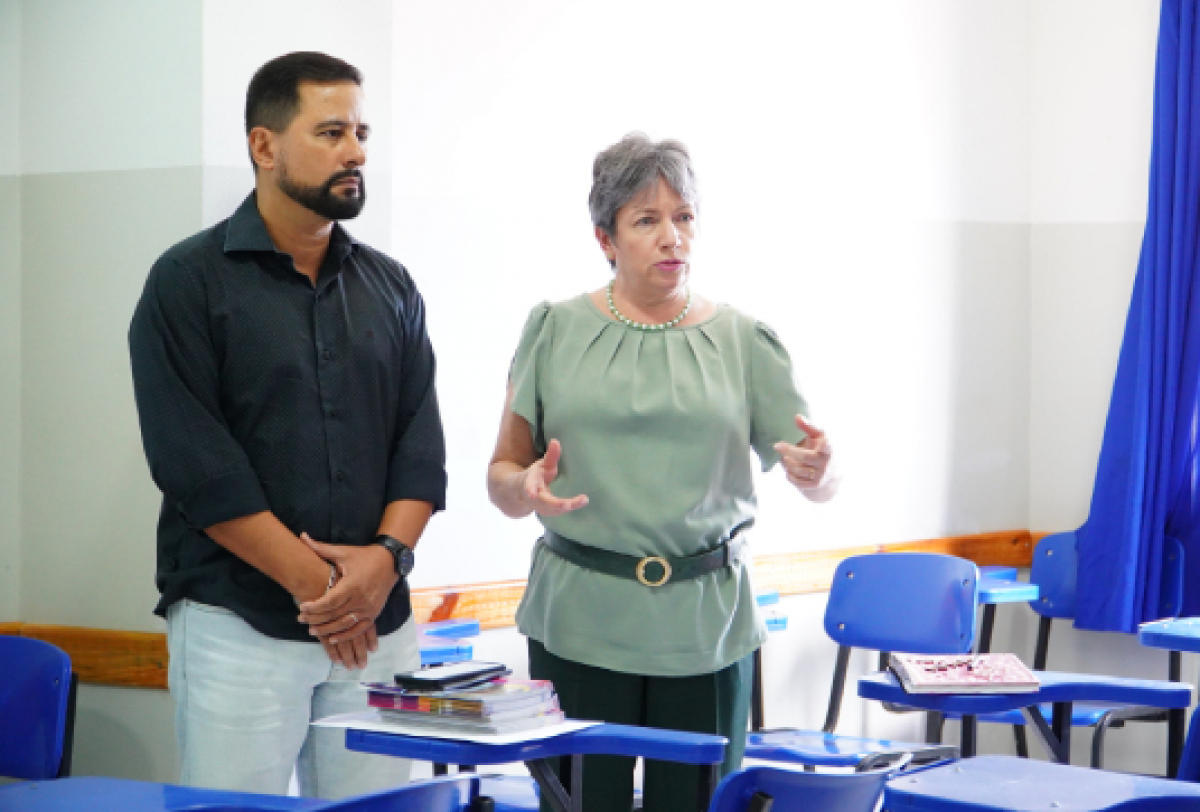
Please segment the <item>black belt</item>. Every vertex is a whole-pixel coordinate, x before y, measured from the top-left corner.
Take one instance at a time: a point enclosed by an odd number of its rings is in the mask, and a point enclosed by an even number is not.
[[[579,543],[547,530],[541,541],[549,549],[566,560],[580,567],[631,580],[635,580],[647,587],[659,587],[671,582],[694,579],[708,573],[733,566],[740,561],[747,541],[738,534],[753,524],[753,520],[748,520],[735,528],[728,539],[712,550],[686,557],[670,558],[659,556],[638,557],[619,553]],[[661,573],[657,578],[648,576],[647,569],[656,566]]]

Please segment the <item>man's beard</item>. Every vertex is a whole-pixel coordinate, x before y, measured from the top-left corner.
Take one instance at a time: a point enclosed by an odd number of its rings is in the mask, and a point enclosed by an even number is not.
[[[364,207],[366,199],[365,181],[359,169],[348,169],[336,173],[320,186],[307,186],[296,183],[289,178],[285,170],[278,179],[278,187],[291,199],[320,216],[335,221],[352,219],[358,215]],[[344,196],[333,193],[333,185],[347,178],[358,178],[357,195]]]

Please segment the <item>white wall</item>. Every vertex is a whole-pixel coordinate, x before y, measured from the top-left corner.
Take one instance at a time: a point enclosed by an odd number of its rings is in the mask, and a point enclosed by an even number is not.
[[[422,549],[421,584],[523,578],[537,523],[507,521],[486,501],[483,473],[493,445],[509,362],[526,315],[536,301],[562,299],[605,284],[610,272],[594,242],[586,205],[593,155],[631,129],[684,140],[693,151],[703,198],[693,284],[700,292],[748,311],[775,327],[795,356],[799,382],[848,471],[844,492],[830,505],[813,509],[775,474],[762,482],[762,512],[753,539],[760,552],[839,546],[1019,527],[1027,523],[1028,279],[1028,13],[1026,3],[873,2],[856,4],[758,2],[740,5],[736,15],[716,3],[692,7],[620,2],[599,8],[534,0],[505,4],[455,0],[396,7],[394,78],[396,131],[395,253],[410,265],[430,303],[430,325],[440,357],[439,384],[450,447],[450,511],[434,520]]]
[[[1055,0],[1033,4],[1031,63],[1031,250],[1033,275],[1031,321],[1030,528],[1036,531],[1071,530],[1086,520],[1109,399],[1141,242],[1146,211],[1154,70],[1159,4],[1153,0]],[[1144,650],[1131,636],[1077,631],[1059,622],[1050,667],[1165,679],[1166,652]],[[1165,756],[1165,736],[1157,726],[1135,726],[1110,736],[1109,764],[1133,771],[1161,772]],[[1196,658],[1185,658],[1184,679],[1196,682]],[[1090,736],[1077,736],[1077,749],[1088,745]]]
[[[1154,68],[1159,3],[1153,0],[1058,0],[1034,4],[1030,127],[1032,166],[1031,206],[1033,275],[1031,383],[1031,529],[1043,531],[1073,529],[1085,520],[1146,214]]]
[[[450,446],[451,510],[436,519],[422,548],[416,586],[523,578],[535,524],[503,520],[486,501],[482,486],[513,346],[530,305],[603,285],[608,272],[591,240],[585,203],[592,156],[631,128],[683,139],[692,147],[704,194],[696,287],[772,323],[793,351],[800,382],[848,469],[844,494],[824,508],[808,507],[774,477],[764,479],[756,548],[770,552],[1030,527],[1048,531],[1076,526],[1085,514],[1143,216],[1157,3],[1150,0],[880,0],[848,5],[813,1],[677,6],[626,0],[600,5],[450,0],[441,4],[203,0],[167,4],[138,0],[0,2],[0,515],[19,516],[20,538],[0,525],[0,619],[160,631],[151,609],[156,494],[141,457],[124,348],[125,327],[151,260],[174,241],[227,215],[252,182],[240,134],[243,87],[256,66],[285,49],[328,49],[363,67],[377,134],[368,168],[372,204],[351,230],[409,265],[428,300]],[[77,743],[77,772],[166,780],[175,777],[169,701],[163,692],[84,687]],[[786,599],[790,629],[767,644],[769,723],[820,725],[834,651],[819,629],[823,595]],[[1066,632],[1060,667],[1136,672],[1161,665],[1127,641]],[[920,723],[848,699],[843,730],[917,737]],[[1159,767],[1160,734],[1137,728],[1113,739],[1112,764],[1149,771]],[[1004,608],[996,646],[1031,651],[1029,612]],[[512,629],[483,635],[476,650],[524,666],[523,641]],[[1007,752],[1007,741],[986,734],[987,746]]]

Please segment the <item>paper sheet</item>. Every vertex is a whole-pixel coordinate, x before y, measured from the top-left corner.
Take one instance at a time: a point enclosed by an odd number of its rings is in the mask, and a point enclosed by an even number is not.
[[[422,738],[462,741],[486,744],[507,744],[542,740],[603,724],[597,721],[567,720],[556,725],[504,734],[469,733],[460,730],[442,731],[429,727],[408,726],[395,722],[383,720],[377,710],[372,710],[331,716],[312,722],[313,726],[356,729]]]

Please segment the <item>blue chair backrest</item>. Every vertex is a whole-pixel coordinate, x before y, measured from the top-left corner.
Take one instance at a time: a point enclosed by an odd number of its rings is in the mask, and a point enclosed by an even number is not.
[[[0,775],[27,780],[44,780],[56,777],[62,761],[70,695],[71,673],[70,659],[63,651],[48,643],[24,637],[0,635]]]
[[[891,772],[887,771],[836,774],[783,770],[770,767],[752,767],[726,777],[717,788],[708,812],[745,812],[756,793],[764,793],[772,797],[771,812],[874,812]]]
[[[1073,618],[1076,613],[1077,568],[1078,562],[1075,532],[1048,535],[1039,541],[1034,552],[1030,576],[1030,581],[1039,587],[1039,599],[1030,605],[1040,615],[1053,618]]]
[[[1039,542],[1034,552],[1030,581],[1039,586],[1039,599],[1030,606],[1039,614],[1051,618],[1075,618],[1077,606],[1077,580],[1078,558],[1076,533],[1069,532],[1048,535]],[[1177,617],[1182,609],[1184,582],[1184,547],[1177,538],[1165,537],[1164,542],[1158,617]]]
[[[882,651],[927,654],[954,654],[970,652],[974,641],[978,591],[978,570],[973,562],[953,556],[921,553],[883,553],[846,558],[836,569],[825,614],[825,631],[839,645],[868,648]]]
[[[1183,609],[1184,585],[1184,546],[1178,538],[1167,536],[1164,539],[1162,573],[1162,583],[1160,593],[1159,618],[1174,618],[1179,616]]]

